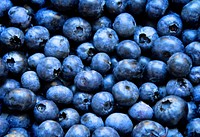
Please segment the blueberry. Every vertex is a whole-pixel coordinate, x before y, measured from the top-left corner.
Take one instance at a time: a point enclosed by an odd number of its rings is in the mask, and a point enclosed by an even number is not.
[[[156,102],[158,100],[159,94],[158,88],[156,84],[155,86],[155,84],[150,82],[145,82],[147,83],[144,83],[140,86],[139,91],[139,96],[142,101],[146,102],[151,104]]]
[[[57,119],[59,114],[59,110],[57,106],[53,101],[49,100],[44,100],[40,101],[35,105],[33,113],[35,120],[40,123],[46,120],[53,120]]]
[[[17,49],[23,46],[24,40],[24,33],[19,28],[13,27],[9,27],[5,29],[1,32],[3,33],[0,33],[0,42],[6,47],[4,48],[11,49]]]
[[[34,92],[37,92],[40,88],[40,82],[39,77],[38,77],[36,72],[34,71],[26,71],[26,72],[22,74],[21,79],[21,83],[23,88],[26,88]]]
[[[85,126],[81,124],[76,124],[72,126],[67,132],[64,137],[73,137],[71,136],[76,137],[90,137],[90,130]]]
[[[192,61],[190,57],[184,53],[180,52],[176,52],[178,53],[175,53],[171,56],[167,62],[167,69],[169,73],[175,77],[178,77],[179,78],[187,76],[190,72],[190,70],[192,66]]]
[[[92,19],[97,18],[99,18],[102,14],[104,10],[105,0],[79,0],[78,9],[80,15],[84,17]]]
[[[174,13],[170,14],[168,14],[164,16],[158,21],[157,25],[157,29],[158,33],[160,36],[167,35],[179,36],[181,34],[183,26],[182,21],[179,15]]]
[[[18,6],[13,6],[13,7],[9,9],[8,14],[10,21],[12,25],[18,27],[22,29],[25,29],[29,27],[30,26],[32,17],[29,15],[28,14],[28,10],[25,9],[25,8]]]
[[[5,61],[4,63],[1,57],[0,59],[0,81],[3,82],[6,78],[8,74],[8,69],[6,67]]]
[[[187,124],[186,129],[186,136],[189,137],[194,137],[194,136],[198,137],[200,134],[199,127],[200,129],[200,118],[196,118],[194,119],[193,119]]]
[[[5,17],[3,16],[7,15],[8,10],[13,6],[13,4],[11,0],[2,0],[0,6],[0,18]]]
[[[198,37],[198,31],[193,29],[185,29],[182,33],[182,42],[186,45],[190,44],[192,42],[196,41]]]
[[[166,136],[167,132],[165,128],[160,124],[157,122],[150,120],[145,120],[143,121],[142,121],[135,126],[132,131],[131,136],[132,137],[141,137],[145,136],[154,137],[158,136],[156,137]]]
[[[95,54],[92,59],[91,62],[90,66],[91,68],[91,69],[95,70],[103,75],[104,74],[106,74],[111,68],[111,61],[109,55],[105,53],[100,52],[96,54]]]
[[[11,51],[7,53],[3,56],[2,60],[3,58],[3,61],[6,65],[6,67],[9,71],[10,72],[13,74],[21,74],[25,72],[27,68],[28,65],[26,56],[21,52],[17,51]]]
[[[8,131],[10,127],[8,121],[6,119],[2,118],[0,118],[0,136],[4,136]]]
[[[120,137],[117,131],[113,128],[104,126],[105,127],[100,127],[95,130],[92,134],[92,137]]]
[[[39,9],[37,12],[36,12],[34,17],[37,25],[40,25],[45,27],[51,32],[57,33],[62,30],[63,25],[66,19],[66,17],[58,12],[55,11],[50,9],[44,8]]]
[[[29,137],[30,135],[26,129],[22,128],[10,128],[10,129],[6,135],[4,137],[18,136],[21,137]]]
[[[136,24],[134,17],[131,14],[127,13],[122,13],[118,15],[115,19],[113,23],[113,29],[117,32],[118,36],[124,37],[126,38],[132,36],[133,36],[135,30]]]
[[[134,33],[134,40],[140,47],[143,51],[150,51],[152,47],[155,40],[159,37],[156,30],[152,27],[148,26],[144,26],[146,27],[142,27],[137,29],[136,30]]]
[[[46,42],[44,49],[44,53],[46,56],[50,56],[55,57],[59,59],[60,59],[64,58],[68,56],[70,51],[70,45],[68,40],[66,40],[68,39],[60,35],[56,35],[52,37]]]
[[[167,67],[166,63],[162,62],[164,61],[157,60],[153,60],[149,62],[146,67],[146,76],[147,80],[155,83],[161,83],[165,81],[167,76]]]
[[[37,66],[36,71],[38,75],[42,80],[47,81],[52,81],[54,80],[60,75],[62,67],[61,69],[61,63],[57,58],[53,57],[46,57],[42,59],[41,59]]]
[[[46,0],[30,0],[30,2],[33,6],[34,4],[34,7],[39,7],[40,8],[44,6],[46,2]]]
[[[75,109],[71,108],[66,108],[64,109],[59,112],[59,116],[58,121],[62,128],[64,129],[68,129],[72,126],[79,123],[80,119],[80,115],[79,114]]]
[[[187,121],[189,121],[195,118],[197,118],[197,109],[198,111],[197,106],[195,103],[196,102],[191,101],[189,102],[187,102],[188,108]]]
[[[62,77],[66,80],[68,81],[73,80],[76,75],[83,70],[84,66],[81,59],[78,56],[74,55],[69,55],[68,57],[64,58],[63,62],[62,63]]]
[[[105,7],[105,8],[108,12],[109,13],[112,15],[117,15],[121,13],[125,12],[127,5],[127,4],[126,0],[106,0]]]
[[[154,113],[152,108],[147,104],[142,101],[138,101],[140,102],[133,104],[128,111],[128,113],[133,120],[138,121],[149,120],[153,118],[153,113]]]
[[[102,92],[99,92],[95,94],[94,95],[92,98],[91,105],[92,109],[95,113],[95,114],[103,116],[105,116],[112,113],[114,109],[114,99],[112,94],[108,92],[104,91],[100,91]]]
[[[51,120],[47,120],[43,122],[38,126],[38,127],[36,131],[37,132],[36,136],[37,134],[37,137],[43,137],[45,136],[56,137],[54,136],[59,137],[64,137],[64,132],[61,126],[55,121]]]
[[[24,111],[29,110],[33,108],[36,102],[36,95],[30,90],[23,88],[16,88],[7,92],[4,98],[4,103],[7,107],[8,109],[13,110],[20,111]]]
[[[165,12],[167,9],[169,5],[169,4],[168,0],[148,0],[146,5],[146,9],[145,10],[149,18],[156,19],[160,18],[161,17],[165,14]]]
[[[73,17],[68,19],[67,19],[64,24],[63,27],[63,32],[64,36],[65,36],[70,40],[77,42],[82,42],[86,41],[90,38],[91,34],[92,28],[89,22],[84,19],[80,17]]]
[[[192,96],[193,90],[193,86],[190,82],[190,81],[184,78],[179,78],[177,79],[172,79],[167,82],[166,89],[168,95],[175,95],[185,99],[189,99],[188,98],[190,99],[191,94]]]
[[[200,66],[195,66],[191,68],[190,72],[188,77],[189,77],[190,82],[195,83],[193,84],[198,84],[200,81]]]
[[[103,78],[101,74],[94,70],[90,70],[86,71],[82,71],[77,74],[74,79],[74,84],[75,82],[76,87],[82,91],[89,92],[93,92],[97,91],[101,88],[102,84]]]
[[[73,98],[73,94],[71,90],[68,88],[64,86],[60,85],[56,86],[53,86],[48,89],[46,93],[46,98],[53,101],[54,102],[58,104],[62,104],[66,105],[71,103]]]
[[[193,64],[198,66],[199,64],[200,66],[200,42],[194,41],[196,42],[193,42],[189,44],[185,47],[185,53],[189,56],[191,57]]]
[[[3,100],[6,93],[14,89],[19,88],[21,87],[20,83],[14,79],[11,79],[7,78],[1,86],[0,89],[0,100],[2,101]]]
[[[165,137],[175,137],[173,136],[178,137],[183,137],[183,135],[181,134],[177,128],[173,128],[175,129],[168,129],[167,134],[167,136]]]
[[[95,32],[99,29],[104,27],[111,28],[112,27],[112,23],[111,19],[106,16],[101,16],[103,17],[100,17],[93,22],[92,24],[92,28],[93,32]]]
[[[184,52],[184,45],[182,43],[177,37],[173,36],[163,36],[155,40],[153,45],[152,48],[152,56],[155,58],[166,62],[172,54],[179,52]]]
[[[139,58],[141,54],[141,50],[137,43],[131,40],[124,40],[120,42],[116,48],[116,51],[119,57],[121,57],[123,59],[135,59]]]
[[[200,103],[200,91],[199,93],[200,89],[200,85],[199,84],[195,86],[194,85],[194,89],[192,93],[193,97],[193,101],[197,103]]]
[[[93,42],[94,46],[99,52],[103,52],[110,53],[114,51],[119,41],[118,35],[117,34],[113,29],[109,28],[102,28],[98,30],[97,31],[94,35],[93,38]]]
[[[195,1],[191,1],[185,5],[182,9],[181,14],[181,16],[184,22],[186,22],[189,26],[193,27],[197,26],[198,27],[200,19],[200,9],[199,11],[200,5],[200,1],[198,0],[193,0]]]
[[[117,131],[118,131],[119,134],[124,135],[125,135],[129,133],[133,130],[133,124],[131,120],[127,114],[121,113],[114,113],[110,114],[106,119],[105,122],[105,126],[108,126],[113,128]]]
[[[119,62],[115,67],[114,66],[113,73],[114,75],[117,80],[130,80],[130,81],[134,79],[139,79],[143,77],[143,70],[142,66],[137,60],[133,59],[124,59],[120,61]]]
[[[0,35],[6,28],[7,27],[2,24],[0,24]]]
[[[77,55],[77,56],[81,58],[82,60],[86,62],[90,62],[92,58],[95,54],[96,52],[94,47],[92,43],[86,42],[81,44],[77,47],[76,51]]]
[[[42,53],[36,53],[32,54],[30,57],[29,55],[28,62],[28,66],[32,68],[36,69],[37,66],[41,59],[45,58],[45,55]]]
[[[177,125],[181,122],[183,122],[187,115],[187,103],[181,98],[177,96],[172,95],[168,95],[170,96],[167,96],[158,101],[153,108],[154,112],[155,119],[159,122],[169,127],[173,127]]]
[[[151,59],[148,57],[144,56],[140,56],[138,59],[138,61],[141,66],[144,71],[150,61]]]
[[[50,38],[50,34],[47,28],[42,26],[34,26],[30,28],[29,28],[25,34],[25,42],[26,46],[30,49],[36,50],[41,49],[43,49],[46,43],[49,39]]]
[[[74,1],[66,0],[50,0],[52,5],[59,11],[69,12],[75,10],[73,9],[77,8],[79,1],[80,0],[72,0]]]
[[[114,98],[119,105],[124,106],[131,106],[136,102],[139,97],[139,91],[137,87],[134,83],[130,82],[131,81],[123,80],[125,81],[120,81],[114,85],[112,89],[112,93],[114,97]]]
[[[84,112],[88,112],[91,108],[91,105],[92,95],[87,93],[80,92],[76,92],[74,95],[73,100],[73,104],[76,109]]]
[[[127,6],[128,12],[130,12],[132,14],[137,16],[142,15],[145,9],[146,4],[147,0],[127,0]]]
[[[112,90],[113,85],[116,83],[116,80],[113,74],[109,74],[105,76],[104,75],[103,81],[102,90],[111,92]]]
[[[7,120],[9,122],[10,128],[28,128],[30,126],[31,122],[30,119],[31,121],[30,116],[26,113],[18,113],[16,114],[12,114],[8,115]]]
[[[92,113],[85,113],[85,114],[81,116],[80,123],[84,125],[92,132],[97,129],[97,128],[105,126],[104,125],[104,123],[101,117],[99,117]]]

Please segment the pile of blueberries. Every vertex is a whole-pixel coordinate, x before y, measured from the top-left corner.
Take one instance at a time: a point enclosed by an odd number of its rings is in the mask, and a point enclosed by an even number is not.
[[[0,137],[200,137],[200,0],[0,0]]]

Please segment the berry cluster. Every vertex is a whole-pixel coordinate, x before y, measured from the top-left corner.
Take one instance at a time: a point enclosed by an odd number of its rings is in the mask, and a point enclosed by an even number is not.
[[[200,137],[200,0],[0,0],[0,137],[125,137]]]

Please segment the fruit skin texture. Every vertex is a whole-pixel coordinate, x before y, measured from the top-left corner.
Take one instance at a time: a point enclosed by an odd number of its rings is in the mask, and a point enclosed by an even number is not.
[[[36,136],[38,137],[51,136],[64,137],[64,132],[61,126],[55,121],[51,120],[47,120],[43,122],[38,126],[38,127],[36,131],[38,133],[36,133],[37,135]]]
[[[190,29],[185,29],[184,31],[183,29],[182,36],[182,42],[186,45],[190,44],[190,43],[195,41],[198,40],[198,30]]]
[[[165,132],[167,132],[165,128],[160,124],[157,122],[149,120],[146,120],[142,121],[135,126],[132,131],[131,136],[132,137],[140,137],[147,136],[151,137],[158,136],[166,136],[167,133]]]
[[[135,30],[136,24],[135,20],[131,14],[127,13],[122,13],[118,15],[115,19],[113,23],[113,29],[117,32],[118,36],[125,37],[125,38],[129,37],[133,35]]]
[[[194,119],[193,119],[187,124],[186,129],[186,134],[188,137],[199,136],[200,134],[199,127],[200,129],[200,118],[196,118]]]
[[[105,127],[100,127],[95,130],[92,135],[92,137],[120,137],[117,131],[113,128],[104,126]]]
[[[8,121],[6,119],[2,118],[0,118],[0,136],[4,136],[8,131],[10,127]]]
[[[117,101],[115,102],[122,106],[131,106],[136,102],[139,97],[139,91],[137,86],[133,83],[129,81],[125,80],[124,81],[120,81],[118,82],[114,85],[113,86],[112,91],[112,95],[113,95],[115,100]]]
[[[175,77],[179,78],[187,76],[190,72],[190,70],[192,66],[192,61],[190,57],[184,53],[180,52],[173,54],[169,59],[167,62],[167,69],[169,73]]]
[[[171,95],[170,95],[163,98],[156,103],[153,108],[154,112],[154,115],[157,120],[158,121],[164,125],[170,127],[175,127],[179,122],[183,122],[187,115],[188,109],[187,103],[181,98],[177,96]]]
[[[70,128],[67,132],[64,137],[73,137],[71,136],[76,137],[90,137],[90,130],[85,126],[81,124],[76,124],[71,127]]]
[[[4,104],[11,110],[22,111],[26,111],[31,109],[35,106],[36,100],[36,95],[30,90],[23,88],[16,88],[12,90],[8,92],[7,92],[4,98]]]
[[[127,114],[121,113],[114,113],[110,114],[106,119],[105,122],[105,126],[108,126],[113,128],[121,134],[123,135],[127,134],[131,132],[133,128],[133,124],[131,120]]]
[[[0,10],[0,17],[6,16],[5,15],[9,9],[13,6],[13,4],[11,0],[3,0],[1,1]]]

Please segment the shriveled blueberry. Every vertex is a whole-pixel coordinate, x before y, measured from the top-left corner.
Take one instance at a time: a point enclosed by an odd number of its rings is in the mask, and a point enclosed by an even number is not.
[[[99,92],[95,94],[94,95],[92,98],[91,105],[92,109],[95,113],[96,114],[102,116],[104,116],[112,113],[114,109],[114,99],[112,94],[108,92],[104,91],[100,91],[102,92]]]

